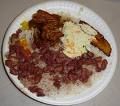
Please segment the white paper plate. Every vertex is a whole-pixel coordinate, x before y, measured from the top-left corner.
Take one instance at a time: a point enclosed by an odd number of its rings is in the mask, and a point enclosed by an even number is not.
[[[36,5],[26,10],[15,19],[9,27],[4,37],[2,48],[2,52],[3,64],[6,71],[10,79],[18,89],[31,98],[40,102],[56,105],[69,105],[81,103],[86,101],[94,97],[98,94],[107,86],[111,79],[115,70],[116,65],[117,61],[117,50],[115,41],[112,33],[107,25],[100,16],[99,16],[91,10],[86,7],[82,5],[67,1],[50,1],[52,2],[48,2]],[[110,57],[108,59],[109,63],[106,70],[105,70],[103,75],[101,79],[95,83],[94,82],[93,86],[86,90],[82,93],[77,96],[72,97],[70,98],[66,98],[64,97],[60,99],[57,99],[55,100],[49,97],[38,97],[34,94],[30,92],[25,88],[24,87],[17,78],[17,77],[9,73],[9,68],[5,66],[4,62],[5,60],[5,55],[8,50],[8,44],[9,38],[13,32],[14,33],[20,26],[20,24],[23,20],[27,20],[31,19],[32,14],[36,12],[39,8],[40,9],[46,10],[52,12],[63,12],[70,13],[70,15],[74,16],[78,19],[81,19],[87,22],[95,28],[105,36],[105,37],[110,43],[112,47],[112,53]]]

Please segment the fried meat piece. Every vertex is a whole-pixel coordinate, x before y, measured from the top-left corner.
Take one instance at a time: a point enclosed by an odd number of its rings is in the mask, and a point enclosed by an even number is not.
[[[51,14],[47,12],[42,10],[38,10],[37,13],[34,14],[31,21],[30,20],[29,25],[37,28],[41,33],[39,34],[39,38],[43,38],[41,39],[46,40],[53,42],[55,42],[59,40],[59,38],[63,36],[63,33],[59,30],[60,26],[60,20],[61,16],[55,14]]]
[[[55,41],[59,39],[59,38],[63,36],[63,34],[59,29],[54,26],[52,28],[51,24],[47,24],[46,27],[45,25],[43,29],[44,31],[41,35],[43,39],[46,39],[50,41]]]
[[[53,14],[49,14],[48,12],[42,10],[38,10],[37,13],[34,14],[33,17],[32,17],[35,22],[41,24],[41,23],[46,24],[52,23],[54,26],[59,26],[59,24],[61,16]]]

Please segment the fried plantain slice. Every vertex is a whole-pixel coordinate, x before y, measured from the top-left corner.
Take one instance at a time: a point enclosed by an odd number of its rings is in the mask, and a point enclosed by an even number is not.
[[[99,34],[95,35],[95,39],[92,40],[91,44],[101,50],[105,55],[110,56],[112,49],[110,43],[105,39],[103,35],[98,32],[100,31],[98,31],[93,27],[86,22],[81,20],[80,20],[79,24],[86,24],[93,28],[93,29],[97,31],[97,33]]]
[[[104,37],[104,36],[99,33],[97,33],[99,34],[94,37],[96,38],[92,40],[91,44],[101,50],[105,55],[110,56],[112,48],[111,47],[109,43]]]

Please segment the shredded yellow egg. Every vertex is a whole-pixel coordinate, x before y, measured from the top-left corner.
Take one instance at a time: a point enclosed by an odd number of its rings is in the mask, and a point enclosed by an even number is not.
[[[24,30],[28,30],[29,28],[29,23],[27,21],[23,21],[20,25],[21,25],[21,29]]]

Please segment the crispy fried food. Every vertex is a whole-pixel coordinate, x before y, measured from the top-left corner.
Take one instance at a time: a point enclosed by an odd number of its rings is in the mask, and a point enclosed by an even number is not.
[[[61,16],[53,14],[51,14],[47,12],[42,10],[38,10],[37,13],[34,14],[33,17],[32,17],[35,22],[39,24],[43,24],[43,25],[52,23],[54,26],[59,26],[59,24]]]
[[[105,36],[102,36],[99,32],[98,35],[96,35],[94,40],[92,40],[91,44],[101,50],[105,55],[110,56],[111,52],[111,50],[112,50],[110,45],[108,41],[103,37]]]
[[[105,55],[110,56],[112,48],[111,47],[109,43],[104,37],[103,35],[99,33],[96,29],[91,26],[94,30],[96,30],[98,34],[96,35],[94,40],[92,40],[91,44],[101,50]],[[80,20],[79,24],[86,24],[90,26],[87,22],[83,21]]]
[[[51,14],[47,12],[42,10],[38,10],[37,13],[33,14],[31,22],[30,20],[29,23],[30,27],[38,28],[36,29],[39,30],[40,34],[36,36],[40,36],[37,38],[42,38],[43,40],[47,40],[53,43],[54,42],[58,41],[61,36],[62,38],[63,34],[59,29],[60,27],[60,20],[61,16],[55,14]]]

